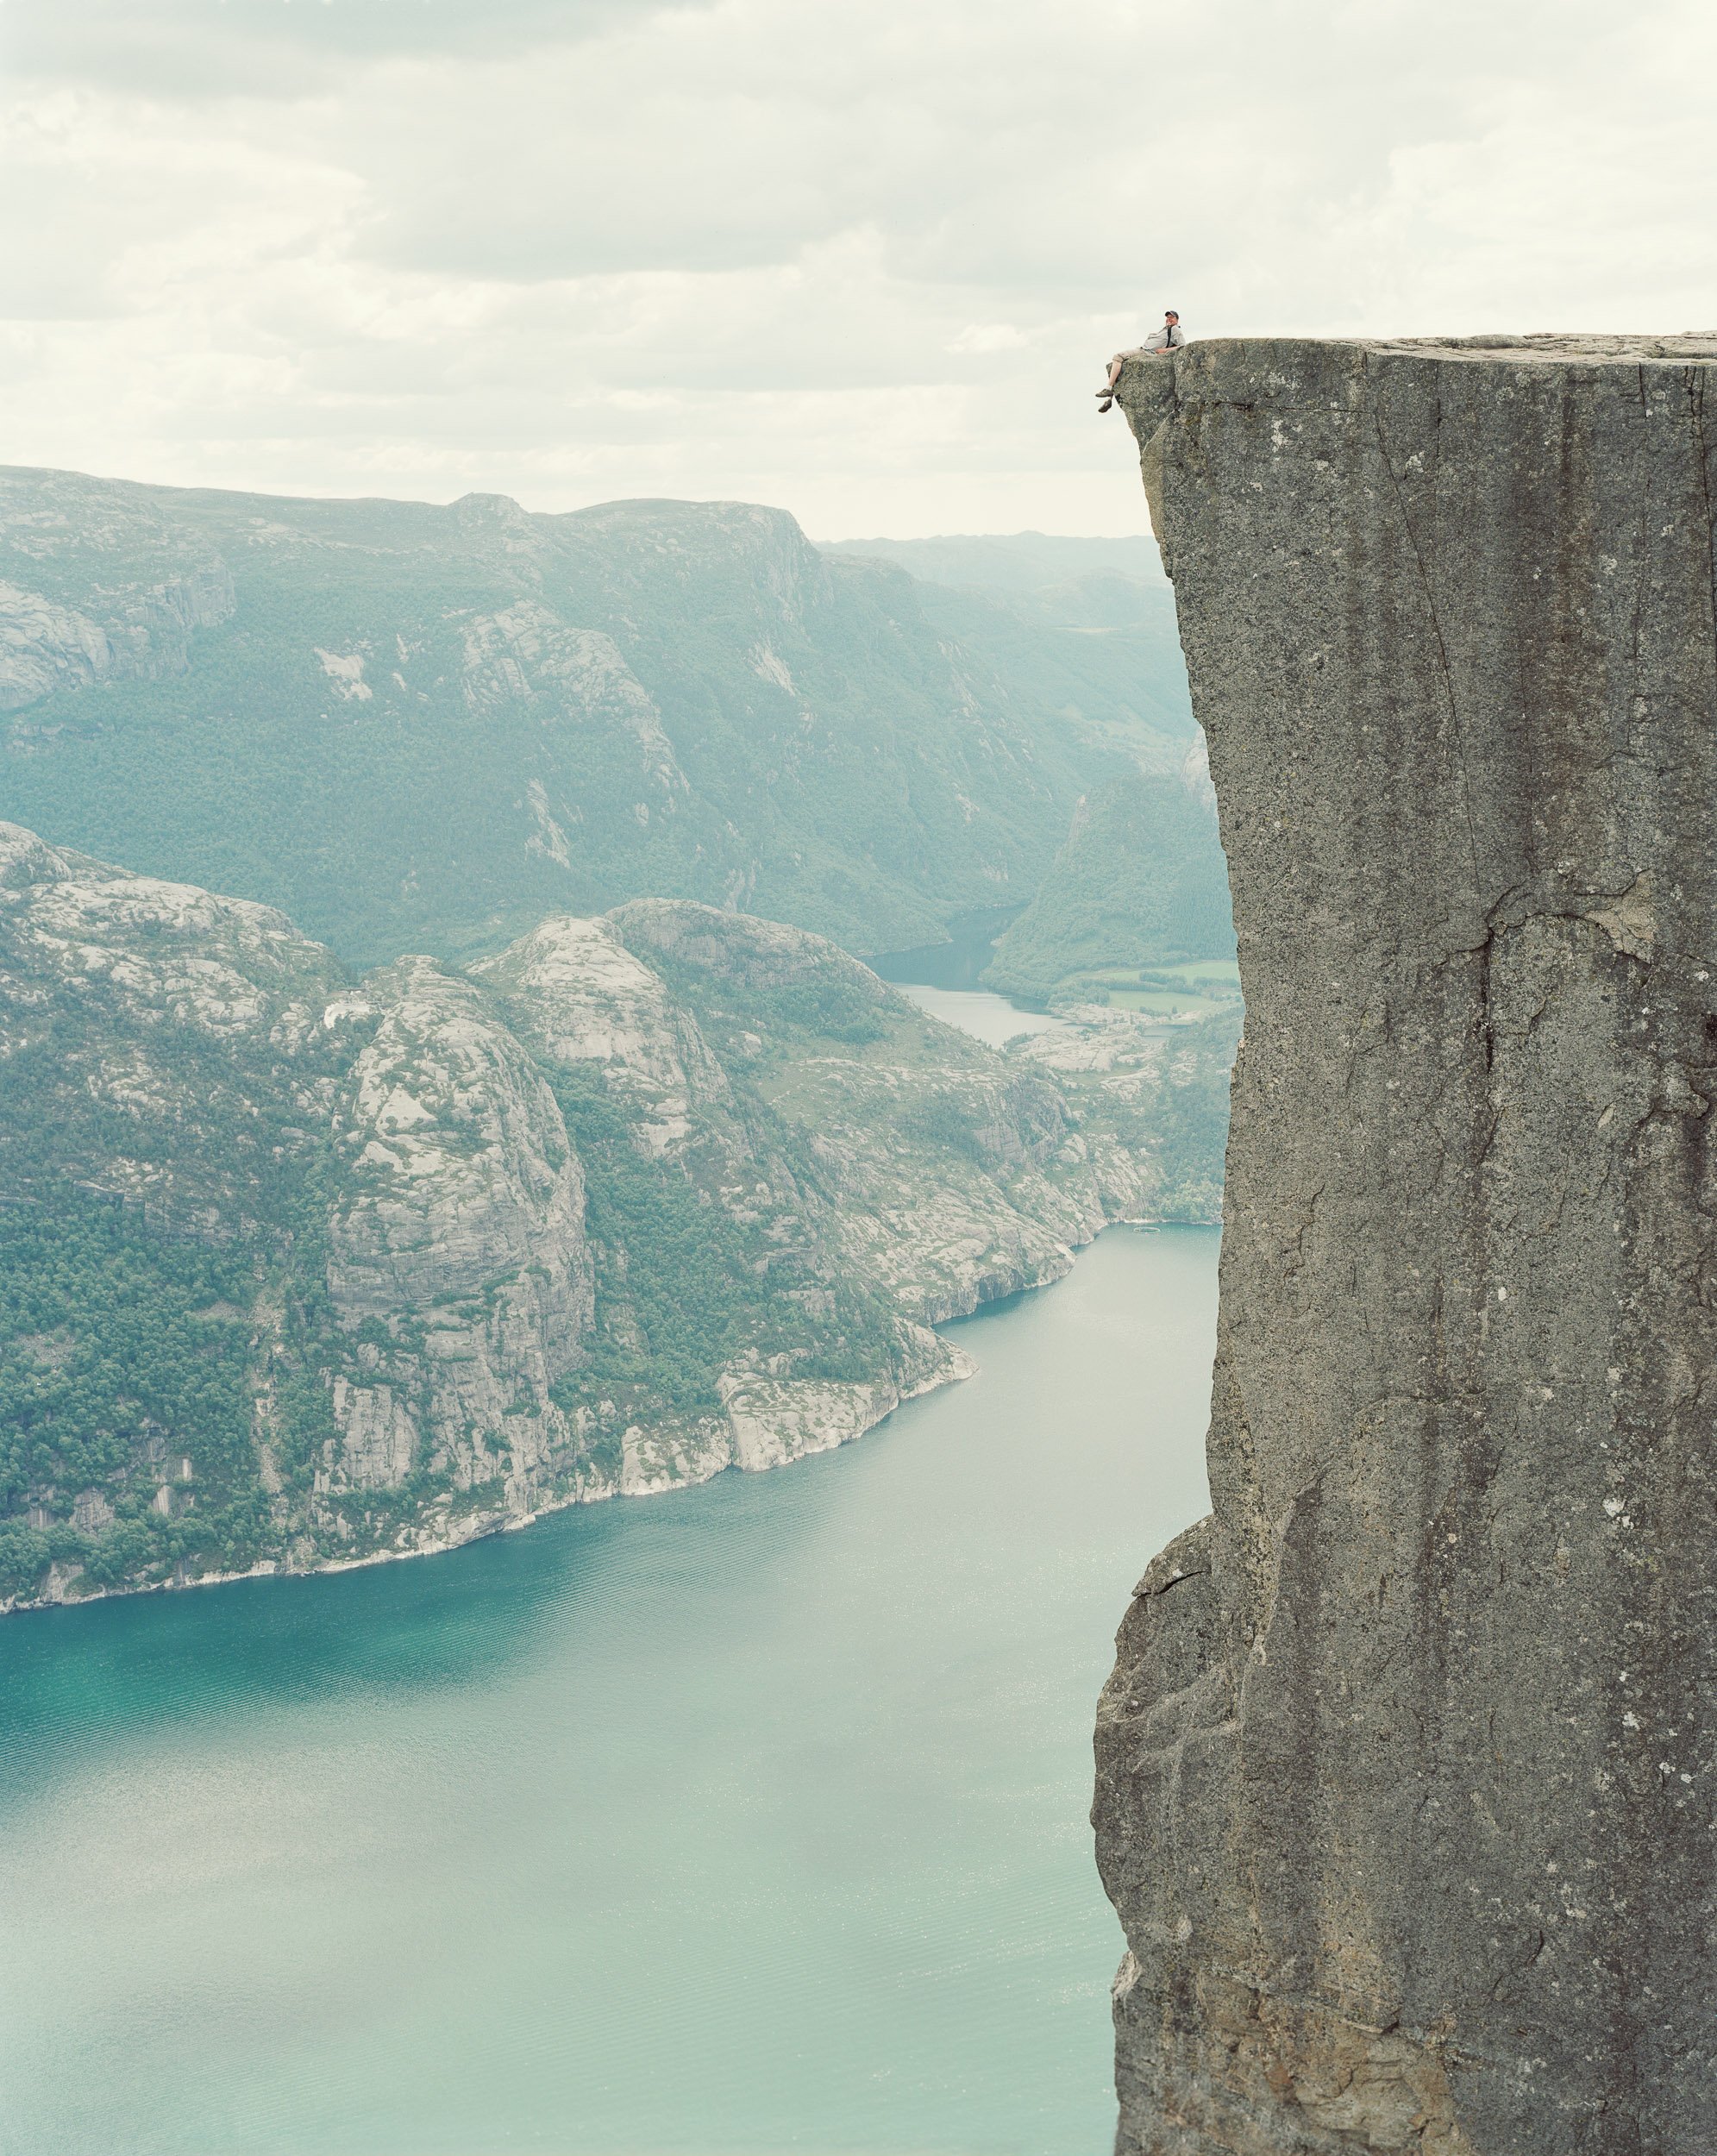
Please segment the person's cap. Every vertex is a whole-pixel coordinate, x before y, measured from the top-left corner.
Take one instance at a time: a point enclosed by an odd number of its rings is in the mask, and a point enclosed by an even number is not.
[[[1165,318],[1172,317],[1176,320],[1180,318],[1178,310],[1172,309],[1165,310]]]

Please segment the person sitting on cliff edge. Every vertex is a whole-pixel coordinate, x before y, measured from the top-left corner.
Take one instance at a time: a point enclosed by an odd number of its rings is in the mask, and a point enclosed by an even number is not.
[[[1115,387],[1123,365],[1129,358],[1161,357],[1184,345],[1185,340],[1177,310],[1169,310],[1165,314],[1163,325],[1142,347],[1114,354],[1109,364],[1106,386],[1095,393],[1100,399],[1098,411],[1106,413],[1112,404]]]

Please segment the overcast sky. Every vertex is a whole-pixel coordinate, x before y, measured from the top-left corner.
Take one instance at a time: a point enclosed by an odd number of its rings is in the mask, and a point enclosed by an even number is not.
[[[1101,360],[1178,305],[1190,333],[1717,328],[1717,9],[1707,0],[0,0],[0,458],[179,483],[442,498],[490,489],[548,510],[634,494],[748,498],[786,505],[819,537],[993,530],[1130,531],[1145,525],[1123,421],[1093,411]]]

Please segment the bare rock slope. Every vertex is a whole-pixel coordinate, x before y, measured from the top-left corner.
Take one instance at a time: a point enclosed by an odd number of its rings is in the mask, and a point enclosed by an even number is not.
[[[1100,1708],[1096,1821],[1100,1865],[1129,1940],[1115,1994],[1123,2152],[1435,2151],[1444,2156],[1690,2156],[1717,2145],[1717,1994],[1709,1957],[1717,1855],[1717,1525],[1711,1423],[1717,1274],[1717,667],[1713,573],[1717,339],[1532,339],[1429,344],[1218,342],[1123,378],[1221,806],[1248,1018],[1234,1087],[1210,1458],[1214,1513],[1156,1559],[1137,1591]]]

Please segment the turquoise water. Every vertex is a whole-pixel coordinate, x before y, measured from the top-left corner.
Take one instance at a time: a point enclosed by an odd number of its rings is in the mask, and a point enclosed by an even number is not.
[[[1066,1028],[1068,1021],[1056,1016],[1027,1011],[1012,999],[984,991],[948,990],[920,984],[900,984],[901,993],[933,1017],[956,1026],[991,1046],[1000,1047],[1019,1035]]]
[[[958,1326],[982,1374],[918,1403],[842,1452],[684,1493],[572,1512],[452,1556],[304,1582],[261,1582],[16,1618],[0,1624],[0,2147],[34,2156],[338,2152],[343,2156],[486,2156],[486,2152],[1103,2152],[1112,2130],[1106,1990],[1120,1939],[1094,1875],[1087,1821],[1092,1708],[1129,1589],[1151,1553],[1205,1506],[1201,1451],[1215,1309],[1215,1232],[1113,1231],[1059,1284]]]
[[[941,944],[874,956],[866,962],[885,980],[934,1017],[969,1033],[992,1047],[999,1047],[1019,1035],[1062,1028],[1068,1021],[1030,1008],[1015,999],[983,987],[981,975],[993,956],[996,936],[1020,910],[1018,906],[972,914],[953,926],[949,939]]]

